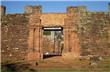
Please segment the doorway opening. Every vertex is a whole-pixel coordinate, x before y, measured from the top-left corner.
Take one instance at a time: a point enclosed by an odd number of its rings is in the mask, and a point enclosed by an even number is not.
[[[63,32],[63,28],[61,27],[43,27],[43,59],[52,57],[57,56],[61,56],[62,54],[62,53],[64,46],[64,41],[63,36],[64,38]]]

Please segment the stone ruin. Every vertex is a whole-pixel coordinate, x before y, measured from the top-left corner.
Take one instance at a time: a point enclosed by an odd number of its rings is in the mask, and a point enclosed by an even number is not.
[[[42,7],[40,6],[29,6],[25,7],[25,13],[21,14],[5,14],[6,8],[5,6],[1,6],[0,10],[1,14],[1,56],[2,58],[1,59],[2,63],[14,62],[21,61],[31,61],[41,59],[43,59],[43,55],[44,51],[43,46],[44,48],[43,41],[44,43],[43,33],[44,29],[42,28],[57,28],[59,27],[63,29],[63,36],[64,40],[63,45],[63,49],[61,55],[63,58],[72,59],[78,58],[81,56],[93,55],[110,56],[110,3],[109,6],[109,11],[107,12],[88,12],[85,6],[79,6],[75,7],[71,6],[67,8],[67,12],[65,13],[42,13]]]

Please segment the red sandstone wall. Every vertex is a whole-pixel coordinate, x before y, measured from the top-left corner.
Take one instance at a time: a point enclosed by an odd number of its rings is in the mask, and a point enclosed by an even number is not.
[[[6,15],[2,17],[1,33],[1,58],[2,62],[8,63],[13,62],[25,60],[26,52],[28,47],[26,46],[28,46],[27,42],[28,38],[27,40],[28,36],[28,21],[26,17],[24,16],[26,15],[15,14],[13,15]]]
[[[81,49],[81,55],[87,55],[91,54],[98,55],[103,55],[101,56],[109,55],[110,49],[109,49],[110,47],[108,41],[109,36],[108,33],[108,29],[110,28],[110,24],[109,17],[110,17],[108,13],[100,12],[88,12],[84,14],[86,15],[84,16],[82,16],[79,24],[79,34]],[[109,51],[106,51],[107,50]]]
[[[43,26],[57,26],[55,25],[59,26],[63,26],[64,24],[64,18],[66,18],[66,13],[45,13],[41,15],[40,19],[42,20],[41,23]]]
[[[69,27],[66,31],[66,29],[63,31],[66,32],[65,36],[66,40],[64,41],[66,41],[64,45],[66,45],[64,52],[65,51],[69,51],[68,47],[69,45],[68,40],[69,38],[71,43],[70,45],[71,53],[66,56],[70,56],[74,54],[71,54],[76,50],[78,54],[79,52],[79,50],[75,49],[79,46],[81,46],[81,55],[98,54],[104,55],[104,54],[108,55],[110,51],[110,43],[109,45],[110,38],[109,40],[110,36],[108,33],[110,32],[109,30],[110,26],[110,12],[108,16],[108,13],[105,14],[103,13],[98,13],[86,12],[86,9],[82,7],[77,8],[79,9],[75,8],[76,11],[73,14],[73,11],[71,16],[71,11],[71,9],[69,14],[70,16],[66,20],[65,15],[66,14],[62,15],[58,14],[46,14],[48,15],[43,14],[41,17],[41,21],[39,18],[39,14],[32,15],[30,22],[30,30],[32,26],[32,28],[36,28],[36,37],[39,36],[39,31],[38,29],[40,28],[41,31],[41,24],[44,25],[44,23],[48,25],[54,25],[54,23],[63,25],[64,21],[66,23],[64,28]],[[2,17],[2,24],[1,28],[2,32],[1,45],[2,43],[1,49],[2,57],[2,61],[7,62],[12,62],[24,60],[26,55],[27,55],[28,47],[28,39],[29,33],[28,35],[29,29],[28,30],[29,23],[27,17],[24,15],[16,14],[14,15],[6,15]],[[37,56],[35,57],[36,54],[38,55],[37,53],[33,53],[35,52],[29,54],[29,59],[37,59]],[[38,51],[39,44],[38,43],[39,38],[37,38],[36,41],[35,49]],[[78,40],[79,38],[79,41],[80,45],[77,45]],[[68,37],[68,32],[70,36],[71,35],[72,36]],[[33,31],[35,30],[33,29],[31,33],[31,35]],[[76,44],[76,48],[74,48],[75,46]],[[67,31],[71,30],[70,31],[70,32]],[[80,18],[75,18],[78,17]],[[35,24],[38,23],[37,25]],[[37,28],[38,27],[39,25],[39,28]],[[56,16],[58,15],[58,17]],[[36,18],[37,16],[38,18]],[[33,20],[34,18],[34,22]],[[77,35],[78,33],[78,37]],[[70,26],[69,25],[70,23]],[[74,25],[75,24],[77,25]]]

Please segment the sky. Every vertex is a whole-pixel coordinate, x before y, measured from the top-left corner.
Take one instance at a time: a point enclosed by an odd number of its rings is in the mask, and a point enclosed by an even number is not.
[[[66,12],[66,8],[69,6],[86,6],[88,11],[93,11],[91,12],[95,11],[100,12],[98,11],[107,12],[108,10],[108,3],[110,3],[110,1],[3,1],[2,0],[1,5],[6,6],[6,12],[7,14],[20,13],[24,13],[24,10],[25,6],[32,6],[41,5],[42,7],[42,12],[45,13],[65,13]]]

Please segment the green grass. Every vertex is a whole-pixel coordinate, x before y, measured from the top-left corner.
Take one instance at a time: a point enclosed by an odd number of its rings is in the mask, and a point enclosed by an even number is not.
[[[88,66],[90,65],[86,66],[85,64],[89,61],[84,60],[83,62],[83,60],[81,61],[76,60],[72,62],[75,62],[69,66],[66,66],[63,68],[64,67],[60,68],[61,67],[57,68],[59,67],[55,68],[54,65],[55,64],[57,63],[52,63],[53,65],[54,66],[50,68],[51,67],[43,68],[37,68],[37,67],[34,69],[30,68],[32,69],[28,68],[24,69],[20,67],[20,69],[17,69],[17,71],[18,72],[110,72],[110,58],[104,58],[103,60],[99,62],[97,66]],[[51,62],[49,61],[41,60],[39,61],[38,62],[38,63],[42,63],[43,65],[47,64],[47,65]],[[4,69],[3,68],[1,72],[16,72],[16,71],[12,71],[11,69],[8,69],[8,71],[4,71],[6,70]],[[61,63],[59,64],[64,64],[62,63],[58,62],[58,64]],[[76,63],[76,65],[73,64]],[[74,66],[71,66],[72,65]],[[81,65],[83,66],[80,66]]]

